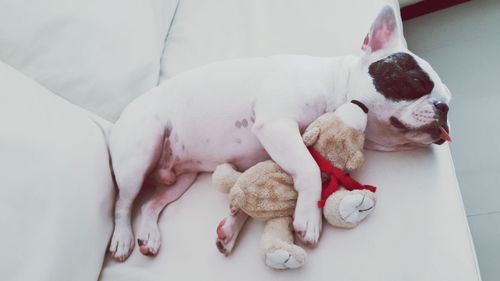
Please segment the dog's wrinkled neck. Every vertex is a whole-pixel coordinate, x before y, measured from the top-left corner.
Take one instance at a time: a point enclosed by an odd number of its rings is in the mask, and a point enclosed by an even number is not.
[[[351,73],[353,69],[360,66],[360,58],[356,56],[344,56],[340,57],[331,58],[331,64],[333,75],[333,91],[327,98],[326,96],[327,102],[326,111],[331,112],[335,111],[339,106],[349,101],[349,88],[351,76]]]

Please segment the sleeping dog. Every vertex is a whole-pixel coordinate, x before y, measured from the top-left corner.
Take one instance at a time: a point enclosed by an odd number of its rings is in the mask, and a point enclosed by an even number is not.
[[[448,104],[451,97],[449,91],[429,64],[408,50],[402,34],[401,24],[392,7],[386,6],[379,13],[362,45],[363,55],[327,58],[292,55],[282,55],[262,58],[242,59],[213,63],[178,75],[139,97],[127,106],[112,129],[109,140],[112,163],[119,191],[115,209],[115,227],[109,250],[115,259],[122,261],[129,256],[135,244],[131,224],[131,205],[144,184],[163,186],[142,208],[143,221],[136,239],[144,255],[156,255],[160,245],[160,235],[157,224],[158,216],[165,206],[180,197],[189,187],[200,172],[211,172],[220,163],[230,163],[239,169],[244,170],[263,160],[271,158],[293,177],[295,187],[299,194],[293,224],[297,237],[307,243],[314,244],[319,240],[322,220],[321,213],[316,204],[321,194],[321,179],[319,169],[303,143],[301,134],[307,125],[325,112],[333,111],[347,101],[356,100],[368,110],[368,123],[366,131],[366,148],[389,151],[410,149],[450,140],[447,123]],[[240,214],[226,221],[222,229],[226,238],[222,246],[229,253],[247,216]]]

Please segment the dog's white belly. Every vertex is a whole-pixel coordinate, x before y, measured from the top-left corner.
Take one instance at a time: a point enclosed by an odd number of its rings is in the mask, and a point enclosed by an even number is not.
[[[237,60],[212,64],[175,77],[138,99],[136,108],[141,108],[156,116],[169,130],[170,145],[175,162],[174,169],[176,174],[187,172],[212,171],[221,163],[231,163],[242,169],[246,169],[260,161],[267,159],[268,155],[252,131],[255,122],[264,119],[293,118],[302,129],[327,110],[326,97],[334,94],[332,80],[333,74],[330,60],[303,56],[278,56],[266,58]],[[345,100],[334,98],[330,99],[340,104]]]
[[[252,100],[247,98],[238,98],[240,95],[235,95],[229,101],[231,106],[218,106],[213,102],[206,102],[202,99],[193,101],[182,110],[178,111],[170,120],[172,128],[170,135],[172,153],[177,157],[178,163],[175,168],[176,172],[197,171],[213,171],[218,164],[225,163],[231,163],[242,169],[246,169],[254,164],[267,158],[267,154],[256,137],[252,132],[252,127],[255,121],[255,116],[252,109]]]

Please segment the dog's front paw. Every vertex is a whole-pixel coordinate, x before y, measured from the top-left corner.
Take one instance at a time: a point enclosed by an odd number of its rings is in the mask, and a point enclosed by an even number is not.
[[[303,208],[299,205],[297,205],[294,218],[293,224],[294,230],[298,238],[305,243],[310,245],[314,245],[318,242],[321,231],[322,223],[322,219],[321,210],[314,205],[308,208]]]
[[[158,226],[155,222],[144,222],[141,227],[138,236],[137,241],[140,248],[140,252],[144,255],[149,256],[153,256],[157,254],[159,250],[161,242],[160,232]]]
[[[132,231],[130,227],[115,227],[115,228],[110,245],[109,250],[113,258],[121,262],[125,261],[130,255],[134,247],[134,237]]]

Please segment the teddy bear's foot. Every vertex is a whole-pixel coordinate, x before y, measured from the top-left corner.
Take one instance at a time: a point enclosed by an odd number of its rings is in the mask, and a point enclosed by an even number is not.
[[[279,217],[267,221],[261,241],[265,254],[265,263],[270,267],[276,269],[295,269],[304,265],[307,259],[307,254],[304,249],[294,244],[292,229],[292,217]]]
[[[332,195],[327,201],[324,210],[325,217],[330,224],[334,226],[346,228],[352,228],[358,225],[362,221],[371,213],[373,212],[376,202],[376,194],[368,190],[355,190],[351,191],[343,190]]]
[[[304,265],[306,261],[306,254],[304,250],[298,247],[292,251],[288,251],[284,249],[279,249],[265,253],[265,263],[270,267],[276,269],[295,269],[300,267]]]
[[[375,202],[374,198],[371,196],[373,193],[369,191],[365,190],[361,190],[358,192],[352,192],[344,197],[344,199],[340,202],[339,209],[341,215],[344,220],[349,223],[358,224],[363,220],[374,210]]]

